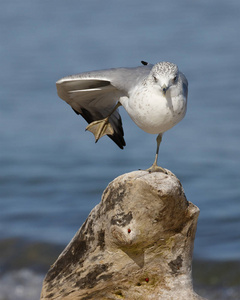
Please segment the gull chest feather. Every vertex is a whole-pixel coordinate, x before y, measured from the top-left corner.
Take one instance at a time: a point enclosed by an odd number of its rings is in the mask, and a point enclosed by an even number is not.
[[[179,96],[172,97],[168,92],[165,96],[159,91],[151,91],[150,93],[148,89],[142,90],[138,90],[130,95],[127,101],[123,101],[122,105],[123,105],[134,122],[143,130],[149,133],[155,134],[162,133],[170,129],[176,124],[184,117],[186,109],[185,100],[183,97]]]

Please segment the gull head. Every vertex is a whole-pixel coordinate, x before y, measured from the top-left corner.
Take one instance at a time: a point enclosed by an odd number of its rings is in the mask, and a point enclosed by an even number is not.
[[[154,85],[161,89],[161,93],[162,92],[164,96],[170,87],[176,86],[178,82],[179,73],[177,65],[174,64],[169,62],[160,62],[153,66],[153,67],[150,73],[150,78]]]

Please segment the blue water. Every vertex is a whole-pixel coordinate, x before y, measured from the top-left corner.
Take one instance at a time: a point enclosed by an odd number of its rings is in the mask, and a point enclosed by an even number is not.
[[[175,62],[188,78],[189,84],[188,112],[184,120],[164,135],[160,153],[159,163],[177,175],[182,183],[188,199],[200,208],[200,213],[194,251],[195,259],[224,261],[240,259],[240,103],[239,95],[240,43],[240,2],[236,0],[188,1],[95,1],[28,1],[2,1],[0,13],[0,174],[0,241],[16,238],[66,245],[81,225],[93,207],[100,201],[101,195],[108,183],[121,174],[150,166],[153,162],[156,144],[155,137],[141,131],[121,108],[127,146],[122,152],[107,136],[95,144],[92,134],[84,131],[86,122],[78,116],[57,96],[55,82],[63,76],[90,70],[126,66],[138,66],[142,59],[154,63],[164,60]]]

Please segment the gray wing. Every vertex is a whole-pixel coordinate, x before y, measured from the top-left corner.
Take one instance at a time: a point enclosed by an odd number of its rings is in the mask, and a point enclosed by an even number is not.
[[[149,65],[136,68],[122,68],[88,72],[61,78],[56,84],[59,97],[68,103],[76,113],[81,115],[88,123],[105,118],[113,109],[121,96],[128,96],[128,93],[135,84],[139,77],[143,77],[146,76],[151,68]],[[113,135],[109,136],[122,150],[125,145],[124,135],[121,117],[117,109],[109,119],[109,121],[113,127],[114,131]]]

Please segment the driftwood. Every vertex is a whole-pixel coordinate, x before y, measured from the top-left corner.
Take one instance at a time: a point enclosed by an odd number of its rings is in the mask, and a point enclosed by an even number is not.
[[[136,171],[120,176],[110,183],[104,192],[101,201],[91,212],[85,222],[48,272],[43,284],[41,299],[79,299],[83,300],[94,299],[127,299],[131,300],[166,299],[182,300],[203,299],[193,291],[191,272],[193,246],[199,212],[198,208],[186,199],[181,183],[169,170],[166,174],[157,172],[152,174],[145,171]]]

